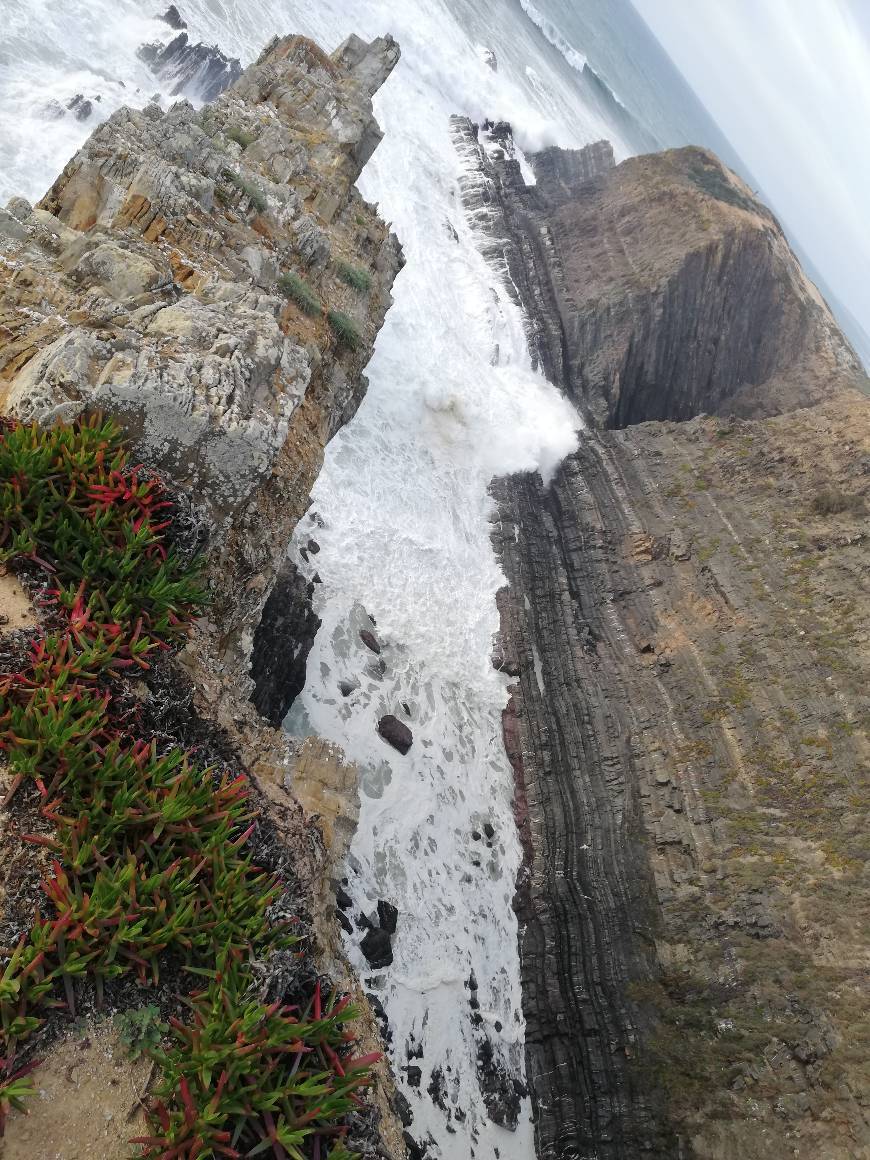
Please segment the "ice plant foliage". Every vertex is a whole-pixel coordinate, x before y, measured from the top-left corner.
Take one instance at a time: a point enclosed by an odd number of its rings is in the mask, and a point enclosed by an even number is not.
[[[135,1140],[148,1160],[253,1157],[336,1160],[351,1156],[342,1145],[346,1119],[376,1057],[351,1058],[348,1022],[355,1012],[336,994],[324,1000],[319,982],[311,995],[268,1003],[261,999],[252,966],[277,952],[299,954],[291,924],[269,920],[286,890],[278,877],[254,865],[246,846],[257,823],[247,778],[203,767],[183,750],[128,736],[112,709],[126,674],[148,669],[155,653],[180,642],[204,598],[196,568],[185,568],[165,539],[171,505],[158,478],[130,464],[117,427],[99,419],[46,430],[6,423],[0,429],[0,563],[29,559],[52,576],[48,600],[62,629],[34,640],[23,670],[0,676],[0,744],[12,779],[7,804],[25,778],[37,785],[42,817],[52,830],[23,837],[49,850],[52,866],[42,885],[45,901],[16,947],[0,953],[0,1135],[10,1107],[20,1108],[32,1089],[32,1063],[19,1060],[21,1046],[55,1007],[76,1015],[76,983],[87,975],[101,1000],[106,983],[128,976],[155,986],[167,961],[190,974],[189,1021],[172,1020],[164,1041],[146,1048],[163,1073],[147,1118],[149,1134]]]

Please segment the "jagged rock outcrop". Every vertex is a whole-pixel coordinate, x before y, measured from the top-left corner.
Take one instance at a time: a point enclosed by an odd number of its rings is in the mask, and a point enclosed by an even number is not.
[[[368,44],[353,36],[329,56],[304,37],[275,39],[233,87],[199,112],[183,101],[169,109],[119,110],[94,132],[36,208],[14,198],[0,216],[0,413],[45,422],[100,410],[119,420],[147,467],[160,471],[183,500],[179,517],[187,543],[200,539],[212,602],[182,654],[149,676],[143,704],[160,727],[196,745],[206,736],[225,760],[247,771],[294,868],[325,969],[352,991],[358,987],[341,953],[333,915],[335,863],[343,858],[356,816],[356,774],[331,747],[294,741],[262,720],[249,700],[256,680],[257,701],[272,720],[280,719],[294,642],[279,635],[311,614],[279,603],[299,595],[285,561],[292,530],[306,508],[327,440],[354,414],[367,388],[363,370],[391,300],[390,288],[402,261],[398,240],[353,185],[381,137],[370,100],[398,61],[399,48],[389,36]],[[402,1157],[401,1129],[389,1108],[390,1079],[382,1064],[378,1098],[386,1155]],[[364,1050],[378,1049],[378,1031],[362,993]],[[338,273],[343,262],[367,272],[367,289],[353,289]],[[330,312],[342,315],[343,327],[332,325]]]
[[[173,96],[183,95],[205,102],[212,101],[239,78],[242,72],[241,62],[223,53],[217,45],[190,43],[187,31],[187,22],[173,3],[158,18],[179,34],[169,42],[157,41],[139,46],[138,55]]]
[[[851,350],[789,250],[772,216],[709,153],[688,149],[613,166],[602,146],[577,156],[531,157],[539,185],[528,190],[503,141],[458,121],[453,131],[468,168],[462,195],[485,236],[482,246],[526,310],[530,344],[541,368],[574,399],[591,424],[549,488],[528,474],[497,481],[493,540],[510,586],[498,595],[502,626],[493,663],[518,679],[504,715],[504,739],[517,782],[515,809],[526,858],[515,901],[520,919],[527,1067],[541,1160],[672,1158],[779,1160],[796,1155],[858,1158],[870,1149],[867,1076],[866,975],[870,927],[866,858],[870,613],[866,593],[870,402],[852,387],[864,379]],[[687,421],[633,424],[656,416]]]
[[[241,76],[242,68],[238,59],[227,57],[218,47],[197,43],[191,44],[186,31],[181,31],[167,44],[157,42],[141,45],[137,54],[148,66],[154,75],[169,88],[170,94],[176,96],[184,93],[205,101],[212,101]],[[186,27],[173,6],[162,19],[174,27]]]
[[[215,674],[242,681],[250,663],[251,637],[319,468],[325,442],[353,415],[366,387],[362,369],[391,298],[388,291],[401,261],[398,243],[352,185],[380,138],[370,99],[397,61],[398,48],[389,38],[366,45],[354,37],[329,58],[303,37],[289,37],[272,43],[232,89],[198,113],[183,101],[170,109],[120,110],[96,130],[35,210],[16,203],[4,240],[0,408],[24,418],[71,417],[88,407],[119,415],[145,460],[187,488],[212,531],[207,549],[212,565]],[[306,279],[318,304],[347,313],[360,333],[357,347],[341,342],[324,316],[305,313],[280,288],[285,273]],[[371,272],[371,288],[364,293],[351,289],[337,273],[339,259],[363,265]]]

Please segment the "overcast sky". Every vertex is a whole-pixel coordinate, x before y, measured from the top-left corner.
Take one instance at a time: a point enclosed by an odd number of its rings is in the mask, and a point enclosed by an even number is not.
[[[785,226],[805,249],[824,279],[870,333],[870,0],[632,0],[639,11],[757,179]]]

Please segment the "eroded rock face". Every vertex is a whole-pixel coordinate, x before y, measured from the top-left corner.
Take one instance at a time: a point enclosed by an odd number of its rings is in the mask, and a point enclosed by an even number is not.
[[[366,388],[362,370],[390,300],[389,289],[402,260],[397,241],[352,185],[380,137],[370,99],[398,60],[398,47],[389,37],[368,45],[354,36],[331,57],[302,37],[275,40],[232,89],[198,113],[183,101],[165,113],[153,105],[141,111],[122,109],[97,129],[32,212],[19,205],[2,235],[0,409],[25,419],[71,418],[85,409],[101,409],[119,417],[144,459],[189,492],[211,530],[208,550],[214,594],[211,670],[245,681],[254,630],[322,460],[323,445],[354,413]],[[305,278],[319,302],[350,315],[361,336],[356,350],[339,343],[323,316],[307,315],[282,293],[280,279],[286,272]],[[333,263],[340,258],[367,269],[372,280],[369,292],[354,291],[339,278]]]
[[[467,207],[487,232],[484,248],[526,309],[531,350],[551,379],[572,395],[593,425],[622,426],[640,418],[737,411],[769,418],[699,418],[586,431],[548,489],[536,475],[497,481],[494,543],[510,587],[498,594],[501,628],[493,663],[517,679],[503,719],[525,865],[517,890],[528,1064],[538,1155],[546,1160],[668,1158],[784,1160],[799,1150],[845,1160],[870,1148],[863,1067],[870,1043],[855,1019],[864,1002],[870,912],[855,902],[866,879],[867,788],[855,792],[854,770],[867,768],[869,610],[865,592],[870,403],[852,387],[864,375],[768,213],[710,155],[691,149],[610,167],[603,147],[579,157],[545,156],[536,191],[526,190],[514,161],[480,148],[473,125],[456,122],[458,146],[479,162],[463,189]]]

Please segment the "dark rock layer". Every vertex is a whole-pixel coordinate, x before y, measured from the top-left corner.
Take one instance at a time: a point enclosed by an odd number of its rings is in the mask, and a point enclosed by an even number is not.
[[[287,560],[279,571],[273,588],[264,606],[260,622],[255,633],[252,654],[251,677],[254,683],[254,691],[251,698],[258,712],[275,727],[280,726],[293,702],[305,685],[307,659],[321,622],[313,610],[311,601],[314,584],[302,576],[292,561]]]

